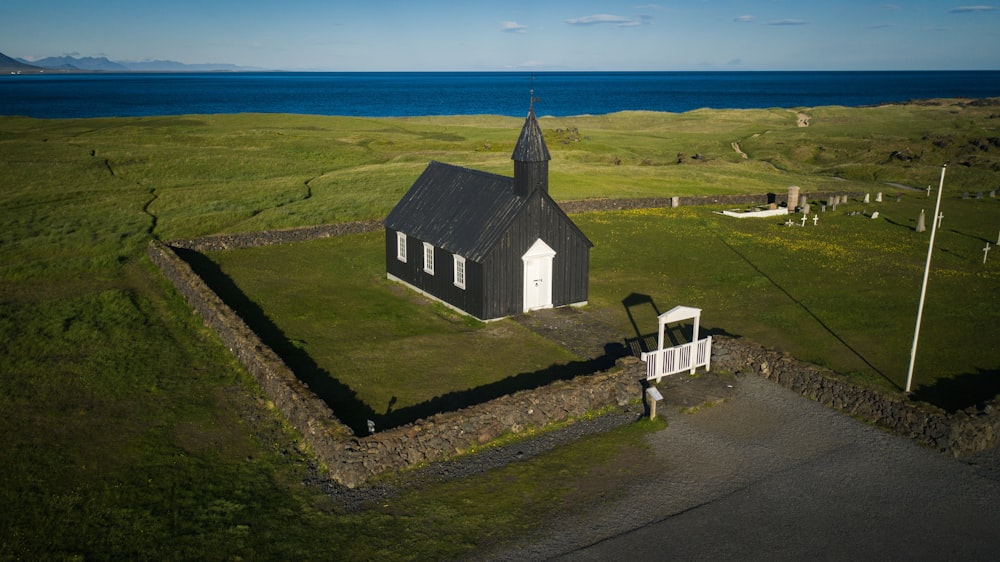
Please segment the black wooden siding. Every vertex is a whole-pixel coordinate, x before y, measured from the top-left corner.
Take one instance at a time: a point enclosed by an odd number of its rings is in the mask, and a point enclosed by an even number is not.
[[[484,319],[482,292],[483,267],[479,263],[466,259],[465,263],[466,271],[465,290],[454,285],[454,261],[453,254],[435,246],[434,253],[435,266],[433,275],[423,271],[423,241],[411,236],[407,236],[407,262],[401,262],[397,257],[397,232],[391,229],[386,229],[386,269],[387,273],[477,318]]]
[[[537,191],[481,263],[466,258],[466,286],[464,290],[454,285],[454,261],[451,253],[435,246],[435,274],[423,272],[423,241],[407,235],[407,263],[400,262],[396,256],[396,231],[386,228],[386,269],[389,274],[479,319],[487,320],[522,313],[524,300],[524,266],[522,257],[539,238],[556,251],[552,268],[552,305],[559,306],[584,302],[588,299],[589,281],[589,240],[548,197]]]
[[[556,251],[552,268],[552,305],[557,306],[586,302],[588,296],[590,242],[583,234],[550,199],[537,192],[531,196],[535,201],[530,202],[493,248],[483,264],[485,318],[497,318],[522,312],[524,301],[523,256],[539,238]]]

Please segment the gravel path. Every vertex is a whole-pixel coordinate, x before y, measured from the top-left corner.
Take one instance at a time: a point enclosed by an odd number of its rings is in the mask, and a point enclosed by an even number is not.
[[[690,415],[673,415],[667,428],[648,437],[664,467],[653,481],[638,482],[617,501],[552,523],[542,539],[482,556],[490,560],[596,560],[689,559],[712,560],[747,559],[788,560],[925,559],[992,560],[1000,545],[1000,452],[990,451],[964,461],[949,458],[835,412],[762,378],[740,378],[736,396],[725,404]]]

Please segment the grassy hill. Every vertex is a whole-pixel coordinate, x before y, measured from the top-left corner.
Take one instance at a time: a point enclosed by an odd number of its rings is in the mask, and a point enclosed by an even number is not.
[[[391,503],[348,514],[313,485],[308,458],[247,377],[144,257],[147,241],[383,217],[431,159],[507,174],[521,120],[491,116],[379,119],[250,114],[116,119],[52,120],[0,117],[0,375],[0,559],[207,558],[442,558],[527,533],[560,509],[585,508],[587,499],[572,496],[572,487],[627,449],[640,473],[644,469],[641,432],[630,430],[490,475],[405,493]],[[958,194],[1000,189],[997,102],[942,101],[859,109],[834,107],[660,114],[643,112],[540,120],[553,156],[551,190],[557,199],[783,192],[794,183],[809,191],[896,192],[889,183],[923,188],[935,182],[947,161],[949,200],[939,264],[959,274],[940,282],[961,306],[945,312],[939,327],[950,337],[996,335],[989,323],[969,323],[969,309],[998,309],[996,268],[973,269],[984,240],[993,241],[997,202],[962,200]],[[739,296],[753,289],[777,305],[766,312],[712,322],[763,341],[796,329],[803,314],[849,321],[841,301],[881,304],[879,296],[912,289],[912,282],[883,276],[875,252],[902,256],[886,266],[892,271],[919,267],[919,239],[879,248],[880,240],[906,238],[920,191],[907,198],[905,215],[852,228],[841,251],[860,251],[825,260],[822,239],[797,249],[785,234],[750,224],[723,232],[713,218],[687,217],[687,228],[702,229],[703,259],[744,254],[759,268],[715,269],[706,281],[688,270],[638,263],[641,253],[600,253],[626,234],[653,250],[672,218],[639,212],[589,215],[581,220],[598,241],[593,267],[607,273],[594,287],[594,306],[613,306],[621,283],[647,287],[660,303],[719,297],[734,311]],[[906,326],[848,343],[864,358],[886,370],[881,348],[905,343]],[[864,290],[831,288],[824,299],[795,302],[787,297],[827,279],[849,280],[853,272],[863,273]],[[800,358],[835,364],[828,339],[792,349]],[[912,312],[904,308],[855,318],[882,331],[885,315],[909,326]],[[975,367],[995,376],[996,358],[978,354]],[[635,472],[602,483],[612,490]],[[757,257],[761,238],[775,250]],[[843,324],[827,324],[833,333],[843,334]]]

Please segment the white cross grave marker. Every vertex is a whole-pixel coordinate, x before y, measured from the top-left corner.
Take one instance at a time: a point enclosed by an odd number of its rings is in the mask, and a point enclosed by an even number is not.
[[[937,228],[941,228],[941,224],[943,219],[943,212],[941,212],[938,216],[937,218],[938,220]]]
[[[988,253],[991,249],[991,247],[988,242],[987,243],[983,250],[984,255],[983,259],[983,263],[985,264],[987,260]]]
[[[818,214],[813,216],[813,223],[815,227],[818,223],[818,218],[819,220]]]
[[[808,218],[807,216],[803,215],[801,219],[802,225],[800,225],[804,227],[806,222]]]

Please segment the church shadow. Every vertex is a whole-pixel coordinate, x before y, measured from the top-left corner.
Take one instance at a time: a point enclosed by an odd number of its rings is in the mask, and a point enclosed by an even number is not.
[[[357,436],[369,435],[369,421],[374,421],[376,432],[401,426],[436,414],[455,411],[524,390],[531,390],[559,381],[608,370],[629,353],[622,342],[610,342],[604,345],[604,354],[590,359],[553,365],[536,371],[522,373],[488,384],[465,390],[448,393],[421,403],[395,409],[395,396],[387,405],[385,412],[380,414],[359,398],[356,392],[317,364],[311,356],[294,342],[269,318],[261,307],[247,296],[230,277],[223,272],[215,262],[199,252],[175,247],[175,252],[190,265],[196,274],[238,315],[257,336],[281,358],[298,379],[306,384],[314,394],[328,405],[339,420],[352,429]]]
[[[912,399],[935,405],[950,413],[960,411],[970,407],[982,408],[984,404],[993,400],[1000,394],[1000,368],[992,369],[979,369],[974,373],[967,373],[954,377],[938,379],[934,384],[920,387],[910,395]]]
[[[261,307],[244,294],[235,282],[219,268],[217,264],[199,252],[175,248],[177,255],[187,262],[198,276],[238,315],[257,336],[281,358],[298,379],[308,385],[311,391],[328,405],[340,421],[352,429],[356,435],[366,435],[368,431],[367,421],[375,416],[374,410],[358,398],[355,391],[335,378],[331,373],[317,365],[309,355],[286,336],[282,330],[268,317]]]
[[[618,359],[629,354],[622,342],[606,343],[603,355],[591,359],[553,365],[537,371],[521,373],[498,381],[466,390],[451,392],[421,403],[393,410],[394,400],[391,400],[384,414],[373,416],[377,429],[387,429],[404,425],[441,413],[455,411],[474,405],[483,403],[524,390],[533,390],[561,380],[569,380],[579,376],[588,375],[604,371],[613,367]]]

